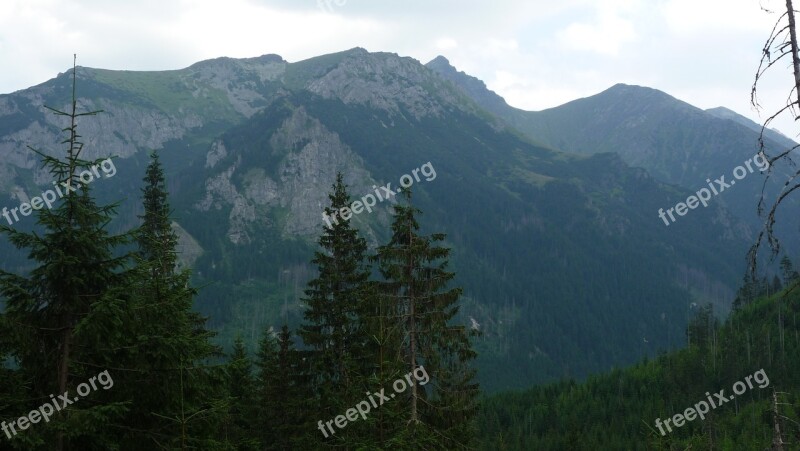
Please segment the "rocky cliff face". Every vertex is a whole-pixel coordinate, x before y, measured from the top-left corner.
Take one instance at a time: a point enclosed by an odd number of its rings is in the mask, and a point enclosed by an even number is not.
[[[292,74],[286,72],[291,65],[277,55],[266,55],[256,58],[243,59],[221,58],[200,62],[182,70],[159,72],[138,72],[112,71],[78,67],[79,111],[103,110],[97,116],[79,119],[78,128],[86,143],[84,157],[90,159],[114,155],[124,160],[196,134],[210,123],[224,122],[230,126],[250,117],[283,95],[288,87],[298,88]],[[247,224],[267,220],[256,213],[277,206],[289,210],[282,230],[289,235],[314,236],[319,230],[321,207],[327,200],[325,194],[333,182],[337,171],[343,171],[355,192],[369,192],[375,182],[354,153],[338,137],[301,109],[272,138],[274,147],[289,149],[280,164],[281,177],[275,180],[234,162],[204,182],[206,195],[195,204],[202,210],[231,207],[228,237],[232,243],[249,243]],[[371,54],[361,48],[335,55],[333,61],[309,71],[299,62],[303,90],[348,104],[357,104],[389,113],[388,128],[398,119],[415,121],[456,109],[475,113],[477,106],[447,83],[414,60],[387,53]],[[63,120],[45,109],[44,105],[66,110],[71,79],[68,72],[40,85],[0,97],[0,185],[6,193],[34,191],[50,182],[50,175],[41,170],[38,159],[28,145],[53,155],[61,151]],[[209,136],[205,159],[207,168],[213,168],[228,155],[224,143]],[[249,185],[237,187],[230,180],[236,174],[244,175]]]
[[[362,104],[378,110],[386,111],[392,116],[401,115],[401,110],[409,111],[416,120],[429,116],[440,116],[446,108],[458,108],[465,107],[465,97],[461,96],[413,59],[400,57],[393,54],[371,54],[361,48],[347,52],[342,62],[324,75],[309,82],[306,86],[307,90],[326,98],[337,98],[346,104]]]
[[[212,122],[236,123],[262,109],[275,89],[268,85],[281,77],[288,63],[276,55],[241,60],[225,58],[201,62],[182,70],[159,72],[139,72],[111,71],[79,67],[77,73],[79,90],[78,108],[81,112],[103,110],[95,117],[78,119],[79,131],[85,138],[85,157],[90,159],[114,155],[123,159],[129,158],[142,151],[159,150],[168,142],[181,139]],[[64,126],[63,119],[44,109],[45,105],[66,111],[69,107],[68,96],[71,81],[69,72],[43,84],[8,95],[0,95],[0,153],[4,157],[0,164],[4,190],[11,190],[16,176],[33,170],[36,184],[47,184],[50,176],[38,170],[38,157],[29,150],[28,145],[54,155],[60,151],[61,130]]]
[[[319,235],[323,222],[322,213],[329,202],[328,193],[335,180],[337,172],[343,173],[352,193],[371,192],[371,186],[377,183],[363,167],[363,160],[341,141],[338,135],[329,130],[300,106],[269,139],[271,151],[281,155],[277,170],[278,177],[270,177],[266,168],[242,166],[241,159],[236,159],[217,175],[206,180],[204,198],[195,205],[199,211],[218,210],[230,208],[228,238],[234,245],[247,244],[251,241],[250,226],[257,221],[269,221],[269,210],[278,207],[286,212],[283,218],[282,233],[286,236],[300,236],[312,239]],[[215,167],[228,153],[223,141],[215,141],[206,157],[207,167]],[[242,182],[239,187],[234,180],[238,174]]]
[[[243,59],[221,58],[198,63],[186,69],[185,85],[192,91],[194,96],[201,96],[204,89],[215,89],[224,93],[234,110],[245,117],[250,117],[264,106],[265,90],[265,83],[276,82],[282,77],[286,70],[287,62],[277,55],[265,55],[260,57]]]
[[[471,76],[462,71],[458,71],[450,63],[448,59],[442,56],[439,56],[425,65],[439,76],[451,82],[462,89],[467,95],[485,109],[503,118],[505,112],[517,110],[508,105],[505,100],[494,92],[488,89],[485,83],[481,80]]]

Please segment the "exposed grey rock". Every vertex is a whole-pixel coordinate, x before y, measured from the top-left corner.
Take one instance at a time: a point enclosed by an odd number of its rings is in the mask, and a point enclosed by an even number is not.
[[[219,211],[226,206],[230,206],[228,238],[234,244],[246,244],[250,242],[250,237],[247,231],[247,224],[255,220],[255,209],[231,182],[231,177],[241,163],[239,158],[235,163],[222,173],[206,181],[206,197],[195,206],[201,211],[207,211],[212,208]]]
[[[202,211],[231,207],[229,237],[234,244],[247,244],[250,240],[248,224],[265,219],[270,208],[279,207],[287,209],[288,213],[282,233],[287,236],[301,236],[309,238],[317,237],[323,224],[322,212],[329,201],[327,197],[339,171],[346,175],[345,180],[355,200],[362,195],[373,191],[371,187],[376,183],[364,167],[364,163],[340,138],[311,116],[302,108],[298,108],[269,139],[273,151],[284,156],[278,166],[279,180],[272,180],[263,168],[242,168],[238,162],[206,182],[206,195],[195,207]],[[239,189],[232,181],[235,172],[244,171],[244,186]],[[208,157],[218,154],[221,144],[214,143]],[[235,149],[225,150],[235,153]]]
[[[264,94],[259,87],[260,83],[276,80],[285,73],[287,62],[277,55],[266,55],[261,57],[244,59],[220,58],[199,63],[189,67],[183,82],[193,89],[195,95],[201,95],[203,89],[210,86],[224,92],[234,109],[245,117],[249,117],[256,113],[263,105],[259,105],[259,100],[263,100]]]
[[[212,144],[211,148],[208,153],[206,159],[206,168],[213,168],[221,159],[225,158],[228,154],[223,142],[221,140],[217,140]]]
[[[171,223],[172,230],[176,233],[178,240],[176,251],[179,260],[178,263],[178,267],[181,268],[192,267],[198,258],[202,255],[204,251],[198,242],[184,229],[176,222]]]
[[[427,116],[440,116],[445,108],[464,108],[467,103],[466,98],[460,95],[414,59],[387,53],[371,54],[362,49],[348,51],[343,61],[326,74],[311,81],[305,88],[326,98],[337,98],[347,104],[361,104],[389,112],[392,116],[401,114],[400,106],[408,111],[418,120]],[[421,86],[430,86],[426,90]]]
[[[277,205],[277,200],[280,195],[279,189],[277,183],[266,175],[264,170],[260,168],[252,168],[245,175],[245,196],[258,206],[262,206]]]
[[[290,213],[283,232],[288,235],[315,236],[319,234],[324,206],[329,204],[327,195],[335,181],[337,172],[346,173],[345,180],[354,196],[358,193],[370,190],[369,185],[373,183],[371,176],[364,168],[363,160],[339,139],[338,135],[325,128],[317,119],[310,117],[303,108],[298,108],[294,113],[271,138],[273,149],[288,149],[288,153],[279,166],[282,187],[281,206],[289,208]],[[300,141],[307,143],[298,151],[292,151]]]
[[[160,111],[128,105],[120,105],[108,99],[100,99],[96,102],[86,99],[86,108],[94,110],[105,110],[101,114],[91,117],[80,118],[78,124],[85,141],[86,159],[102,158],[111,155],[128,158],[141,149],[160,149],[168,141],[181,138],[191,129],[199,127],[204,123],[197,114],[168,115]],[[56,118],[51,115],[51,120]]]

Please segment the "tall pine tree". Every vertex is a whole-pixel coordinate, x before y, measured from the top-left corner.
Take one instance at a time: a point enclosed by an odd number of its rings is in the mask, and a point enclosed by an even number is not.
[[[312,416],[318,415],[309,399],[312,395],[309,377],[309,368],[301,353],[294,347],[289,329],[285,324],[277,335],[277,343],[270,330],[266,331],[260,343],[256,364],[258,368],[256,383],[256,392],[262,407],[257,418],[264,450],[287,451],[298,449],[319,449],[318,440],[315,436]]]
[[[98,343],[114,342],[113,327],[120,321],[128,279],[124,269],[127,257],[116,250],[130,240],[128,235],[111,235],[107,226],[115,214],[115,205],[97,206],[88,185],[81,181],[83,173],[93,177],[89,168],[101,162],[81,159],[84,144],[77,130],[78,119],[100,113],[98,111],[78,113],[76,91],[76,68],[74,64],[72,76],[72,101],[67,112],[47,107],[58,116],[67,120],[64,156],[51,156],[32,148],[43,160],[43,166],[53,176],[54,186],[62,196],[52,209],[41,208],[36,212],[38,231],[27,233],[3,226],[2,230],[18,249],[26,249],[34,267],[27,276],[0,271],[0,292],[6,299],[6,321],[14,326],[8,328],[11,353],[19,380],[27,381],[26,401],[16,406],[20,415],[31,410],[52,394],[60,394],[69,390],[74,396],[76,386],[107,368],[113,352]],[[112,429],[104,427],[125,410],[119,403],[98,404],[99,396],[85,399],[61,409],[51,420],[14,437],[11,445],[26,449],[111,449],[117,445]]]
[[[312,263],[318,267],[318,276],[309,282],[304,301],[307,306],[304,316],[306,321],[299,331],[305,345],[311,348],[308,352],[313,389],[317,402],[315,414],[327,420],[341,414],[363,397],[370,360],[366,354],[368,338],[365,333],[364,307],[370,271],[365,261],[366,242],[351,224],[350,220],[333,216],[341,209],[350,205],[350,198],[340,172],[329,196],[331,205],[325,208],[325,213],[329,219],[319,240],[321,250],[316,252]],[[324,442],[337,446],[345,446],[360,428],[351,424]],[[318,439],[324,438],[320,432]]]
[[[447,288],[455,273],[446,271],[450,249],[439,245],[445,238],[445,234],[420,235],[416,216],[421,212],[411,205],[411,191],[405,188],[402,192],[405,204],[396,204],[391,241],[378,249],[377,259],[383,278],[381,294],[392,302],[391,314],[395,316],[402,329],[402,349],[400,356],[407,372],[416,371],[421,374],[423,370],[430,376],[430,382],[424,386],[415,383],[408,388],[401,399],[406,402],[404,415],[409,427],[402,430],[400,443],[409,449],[434,448],[457,449],[470,447],[474,437],[473,417],[476,409],[477,384],[473,382],[474,371],[469,365],[476,355],[471,346],[469,334],[463,326],[451,323],[458,311],[458,300],[461,294],[461,288]]]
[[[252,364],[248,356],[242,338],[237,336],[227,367],[227,386],[230,408],[226,426],[226,441],[240,451],[251,450],[255,451],[261,449],[254,427],[257,410],[256,397],[254,392],[255,382],[252,371]]]
[[[157,154],[153,153],[144,178],[142,223],[135,233],[137,245],[134,285],[128,320],[125,324],[130,341],[119,357],[131,371],[123,373],[124,380],[121,384],[129,393],[133,400],[122,439],[133,446],[144,448],[158,445],[193,446],[203,443],[214,443],[213,437],[217,432],[211,426],[223,421],[226,409],[218,385],[224,380],[221,369],[207,367],[209,358],[221,355],[219,349],[209,342],[213,334],[205,328],[205,319],[191,309],[196,290],[189,285],[190,269],[177,270],[177,237],[172,228],[165,178]]]

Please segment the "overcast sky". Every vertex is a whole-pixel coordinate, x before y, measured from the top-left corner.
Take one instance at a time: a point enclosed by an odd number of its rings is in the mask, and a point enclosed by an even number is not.
[[[513,106],[530,110],[544,109],[597,93],[619,82],[654,87],[702,108],[726,106],[757,121],[759,116],[749,105],[749,93],[762,48],[777,15],[763,12],[760,6],[780,10],[783,0],[401,0],[1,0],[0,15],[0,93],[8,93],[46,81],[70,67],[73,52],[78,54],[79,65],[111,69],[146,70],[178,69],[204,59],[222,56],[251,57],[274,52],[290,62],[357,47],[414,57],[424,63],[442,54],[456,67],[483,80]],[[784,64],[763,87],[764,110],[774,109],[787,94],[793,80]],[[777,124],[782,131],[796,136],[800,128],[787,119]]]

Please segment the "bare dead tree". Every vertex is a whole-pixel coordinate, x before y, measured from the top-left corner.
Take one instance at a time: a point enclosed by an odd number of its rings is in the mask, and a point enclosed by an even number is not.
[[[772,403],[772,407],[773,435],[772,445],[771,449],[775,451],[783,451],[785,442],[783,440],[781,431],[780,426],[780,416],[778,408],[777,394],[773,389]]]
[[[758,141],[759,155],[770,164],[763,183],[757,213],[765,219],[764,225],[748,254],[749,267],[753,277],[757,276],[757,255],[763,241],[767,240],[773,260],[780,252],[780,244],[774,229],[778,208],[789,195],[800,188],[800,172],[792,158],[792,154],[800,145],[782,150],[773,155],[768,155],[764,137],[771,123],[778,117],[784,114],[791,114],[795,121],[800,120],[800,54],[798,54],[798,46],[795,17],[792,0],[786,0],[786,11],[779,16],[762,50],[762,54],[751,92],[751,104],[757,110],[761,109],[758,99],[758,85],[767,71],[786,57],[790,57],[794,83],[790,90],[784,106],[765,120],[762,126]],[[765,208],[768,202],[766,191],[767,184],[774,175],[773,167],[774,163],[782,163],[791,168],[787,174],[787,178],[781,190],[775,197],[768,209]],[[761,7],[765,12],[773,12]]]

